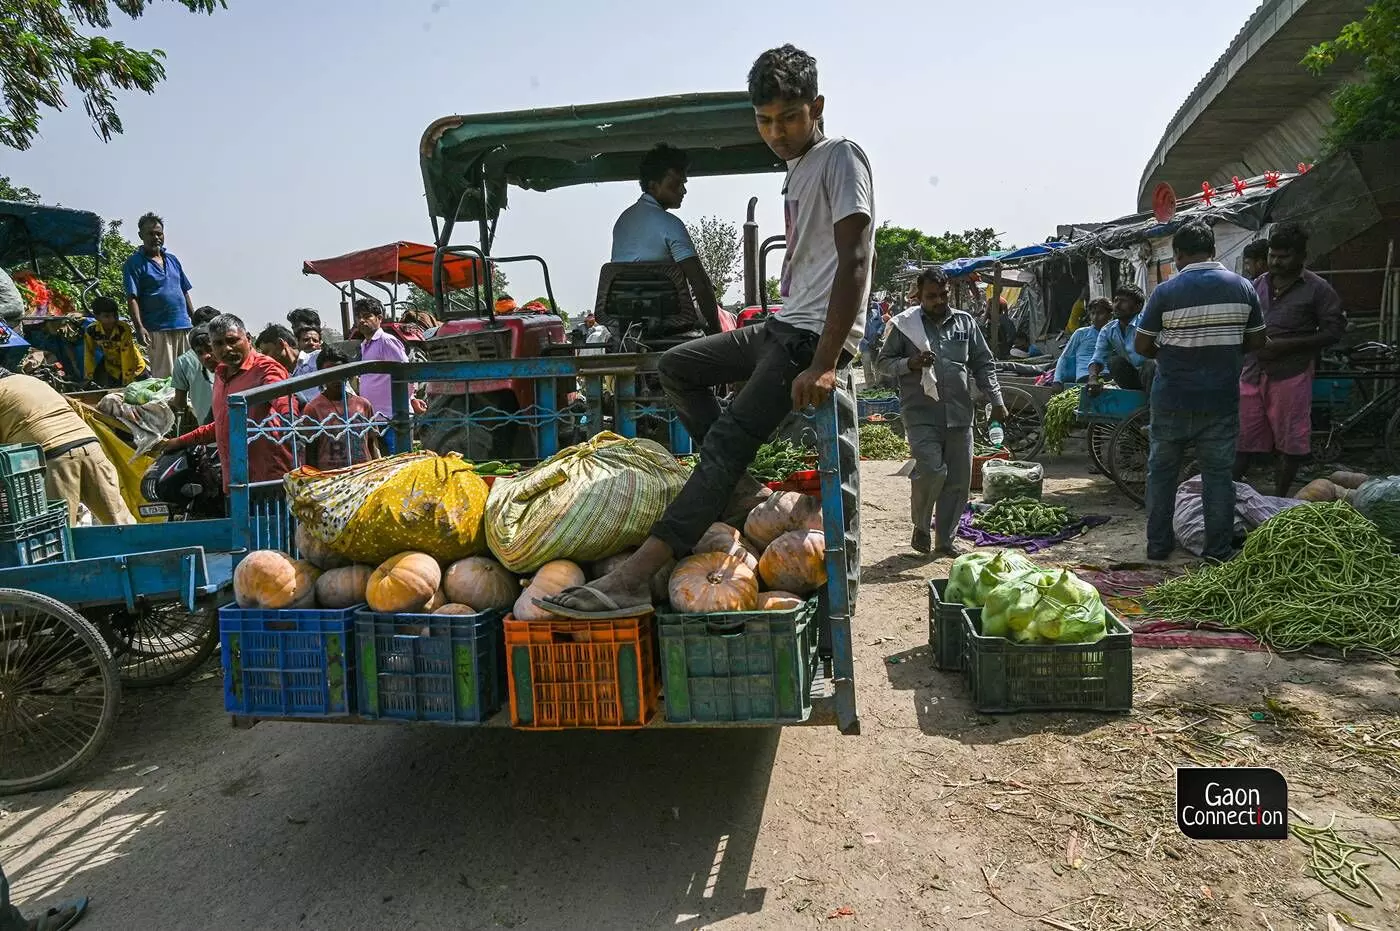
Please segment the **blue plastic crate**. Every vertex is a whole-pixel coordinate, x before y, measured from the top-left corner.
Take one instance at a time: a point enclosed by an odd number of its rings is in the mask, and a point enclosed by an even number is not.
[[[758,723],[799,722],[809,718],[812,707],[811,693],[817,660],[818,626],[814,621],[819,600],[814,597],[798,608],[788,611],[731,612],[702,615],[659,614],[658,624],[667,723],[751,722]]]
[[[502,610],[470,615],[379,613],[360,609],[355,616],[359,684],[357,710],[362,717],[466,725],[483,723],[503,706],[506,696],[506,676]]]
[[[353,620],[356,609],[245,609],[229,605],[219,609],[221,648],[224,674],[226,710],[234,714],[291,717],[333,717],[350,715],[354,707],[354,673]]]
[[[66,560],[72,552],[71,536],[68,524],[68,504],[60,501],[49,504],[43,516],[7,523],[0,523],[0,569],[34,566]]]
[[[1080,421],[1118,422],[1126,419],[1147,405],[1147,395],[1141,391],[1120,388],[1106,387],[1097,395],[1091,395],[1087,389],[1080,392],[1078,415]]]
[[[857,397],[857,417],[862,420],[875,415],[887,417],[899,414],[901,410],[900,398],[878,399],[868,400]]]

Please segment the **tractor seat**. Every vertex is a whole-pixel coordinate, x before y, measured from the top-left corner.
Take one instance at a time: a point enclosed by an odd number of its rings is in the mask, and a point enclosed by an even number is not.
[[[636,262],[632,263],[610,263],[602,267],[594,310],[597,320],[620,339],[640,325],[638,338],[649,350],[659,351],[703,335],[703,325],[679,265],[671,262]]]

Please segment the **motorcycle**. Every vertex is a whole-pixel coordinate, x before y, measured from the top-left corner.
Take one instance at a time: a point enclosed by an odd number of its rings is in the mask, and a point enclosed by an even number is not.
[[[165,503],[169,508],[171,521],[217,519],[225,516],[226,506],[222,488],[222,474],[216,451],[212,446],[200,446],[163,453],[143,476],[141,487],[143,497],[148,501]]]

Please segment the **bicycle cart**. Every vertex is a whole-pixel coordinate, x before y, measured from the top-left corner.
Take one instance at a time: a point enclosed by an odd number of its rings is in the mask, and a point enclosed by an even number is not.
[[[206,660],[217,643],[216,605],[232,581],[229,520],[67,528],[65,503],[49,507],[53,522],[22,542],[0,542],[11,568],[0,569],[0,795],[39,790],[63,782],[97,754],[112,730],[123,687],[167,684],[189,674]]]
[[[1077,420],[1088,428],[1088,446],[1093,463],[1108,477],[1136,504],[1145,504],[1149,445],[1146,431],[1148,412],[1146,392],[1112,387],[1105,387],[1101,392],[1092,395],[1087,389],[1081,391]]]

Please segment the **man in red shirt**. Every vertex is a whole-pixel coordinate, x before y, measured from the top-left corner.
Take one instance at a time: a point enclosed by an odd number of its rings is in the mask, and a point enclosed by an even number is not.
[[[285,380],[288,376],[287,370],[275,360],[254,350],[247,329],[239,317],[222,313],[208,324],[215,357],[219,362],[214,380],[212,422],[166,442],[152,454],[216,442],[226,493],[230,480],[228,396],[261,386]],[[291,450],[272,439],[262,436],[251,441],[248,451],[248,479],[250,483],[279,480],[292,468]],[[274,414],[291,419],[295,412],[288,397],[280,397],[269,403],[254,404],[248,408],[248,419],[266,425]]]

